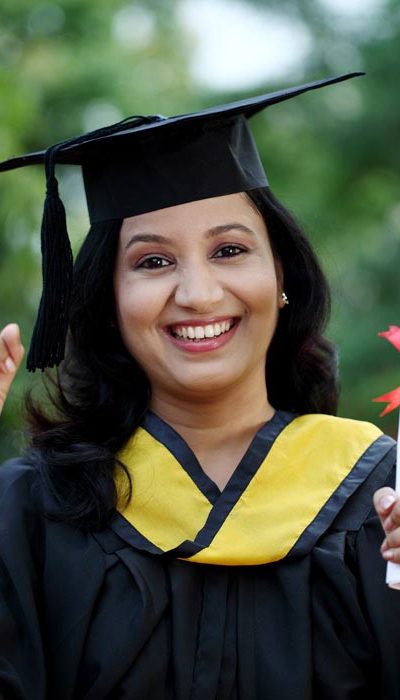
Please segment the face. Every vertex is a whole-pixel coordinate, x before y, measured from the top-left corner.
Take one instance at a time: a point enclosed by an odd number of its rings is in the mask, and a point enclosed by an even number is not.
[[[117,318],[125,345],[147,374],[152,388],[152,396],[203,396],[225,390],[239,382],[265,382],[265,357],[276,326],[279,309],[282,305],[280,275],[271,250],[265,223],[245,194],[235,194],[185,204],[125,219],[121,229],[114,279]]]

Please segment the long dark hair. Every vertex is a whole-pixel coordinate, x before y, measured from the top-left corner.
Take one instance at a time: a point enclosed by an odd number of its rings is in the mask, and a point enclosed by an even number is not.
[[[280,263],[284,275],[283,284],[290,304],[280,313],[276,331],[267,355],[266,374],[269,401],[274,407],[300,413],[336,413],[338,400],[337,359],[335,348],[323,335],[330,315],[330,290],[318,260],[308,240],[293,216],[282,205],[270,190],[252,190],[248,195],[265,220],[274,256]]]
[[[65,359],[56,375],[48,378],[48,393],[53,409],[49,409],[28,399],[28,412],[32,435],[28,458],[39,466],[47,493],[50,497],[48,515],[87,529],[100,529],[106,525],[115,510],[117,496],[114,479],[116,469],[122,470],[126,478],[126,499],[130,496],[132,486],[124,466],[118,461],[116,454],[139,424],[149,405],[150,388],[146,375],[125,348],[116,323],[113,284],[113,275],[121,221],[116,220],[92,226],[75,261],[69,335]],[[248,196],[264,218],[269,232],[273,251],[283,270],[285,290],[291,302],[280,314],[276,332],[268,352],[266,378],[269,400],[274,407],[300,413],[336,413],[337,398],[335,351],[322,334],[329,315],[329,290],[323,274],[309,243],[294,219],[268,189],[249,191]]]

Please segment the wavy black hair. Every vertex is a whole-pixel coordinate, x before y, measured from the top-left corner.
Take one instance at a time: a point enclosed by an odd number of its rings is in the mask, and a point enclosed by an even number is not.
[[[102,529],[115,512],[117,497],[114,479],[116,469],[122,470],[126,478],[126,499],[130,497],[132,487],[126,470],[115,456],[138,426],[149,405],[150,387],[146,375],[126,349],[121,338],[116,320],[113,284],[113,275],[121,222],[114,220],[92,226],[76,259],[66,357],[55,377],[48,377],[50,383],[48,392],[53,410],[28,398],[28,411],[31,433],[29,459],[39,466],[46,489],[51,498],[48,515],[89,530]],[[269,401],[275,408],[300,413],[335,413],[337,406],[336,358],[334,348],[323,336],[330,309],[329,289],[324,275],[308,241],[293,217],[267,188],[247,192],[248,196],[266,222],[274,255],[283,270],[284,287],[290,302],[281,312],[275,333],[267,355],[266,378]]]
[[[316,256],[307,238],[293,216],[274,196],[270,189],[252,190],[248,195],[265,220],[273,252],[283,271],[283,285],[290,304],[280,313],[277,327],[267,355],[266,374],[269,401],[275,408],[288,410],[297,413],[321,413],[336,414],[338,398],[337,356],[335,347],[323,336],[330,315],[331,303],[329,286]]]

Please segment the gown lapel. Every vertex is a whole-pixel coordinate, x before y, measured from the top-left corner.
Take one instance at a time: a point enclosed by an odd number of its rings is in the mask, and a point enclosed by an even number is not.
[[[280,560],[291,552],[299,553],[309,549],[333,521],[348,499],[363,482],[374,467],[377,456],[386,454],[393,444],[373,425],[322,415],[297,416],[279,410],[258,432],[223,491],[205,474],[192,451],[179,434],[153,413],[149,413],[118,457],[127,465],[132,480],[133,494],[129,503],[114,519],[112,526],[123,538],[139,549],[155,554],[165,554],[199,563],[230,565],[262,564]]]

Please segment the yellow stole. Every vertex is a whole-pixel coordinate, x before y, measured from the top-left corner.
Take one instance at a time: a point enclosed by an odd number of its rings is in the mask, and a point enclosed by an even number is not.
[[[271,447],[266,448],[266,456],[261,455],[259,465],[244,488],[229,494],[229,483],[222,493],[211,498],[196,482],[165,444],[143,427],[139,427],[118,456],[128,468],[133,483],[133,495],[128,505],[119,512],[144,538],[164,552],[172,551],[184,542],[193,542],[204,526],[208,527],[208,542],[192,555],[183,557],[192,562],[229,565],[251,565],[277,561],[286,556],[317,517],[323,517],[324,508],[334,494],[345,494],[356,464],[359,484],[369,475],[362,475],[364,454],[381,435],[381,431],[371,424],[319,414],[295,417],[279,432]],[[348,495],[344,495],[339,501],[342,508]]]

